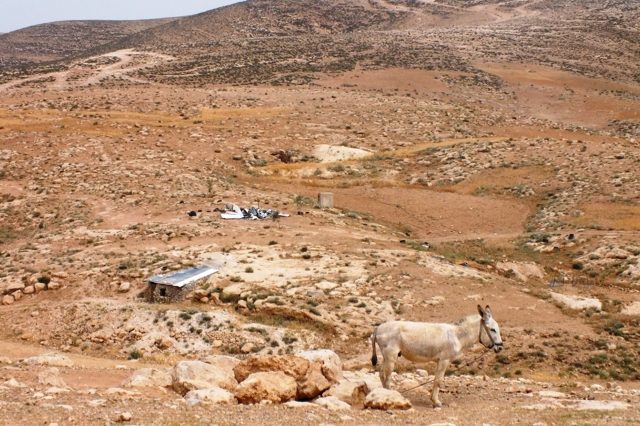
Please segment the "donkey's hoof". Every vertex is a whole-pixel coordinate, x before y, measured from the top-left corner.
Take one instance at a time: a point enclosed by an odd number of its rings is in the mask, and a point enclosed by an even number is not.
[[[438,401],[433,401],[434,408],[442,408],[443,405],[442,402]]]

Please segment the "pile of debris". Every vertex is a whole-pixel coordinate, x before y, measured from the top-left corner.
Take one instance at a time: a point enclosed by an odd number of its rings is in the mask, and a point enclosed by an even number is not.
[[[221,216],[224,219],[230,220],[235,219],[263,220],[269,218],[276,219],[280,217],[287,217],[290,215],[271,209],[261,209],[256,207],[242,208],[234,204],[227,204]]]

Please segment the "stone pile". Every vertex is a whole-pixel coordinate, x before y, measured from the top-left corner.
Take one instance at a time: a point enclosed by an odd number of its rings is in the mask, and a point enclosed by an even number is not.
[[[43,280],[45,279],[30,278],[26,283],[22,281],[12,281],[0,286],[1,305],[11,305],[20,300],[21,300],[24,295],[32,295],[43,291],[60,289],[63,285],[58,281],[49,279]]]
[[[189,405],[234,404],[286,404],[290,407],[320,406],[332,410],[347,410],[353,408],[365,408],[386,410],[411,408],[411,403],[398,392],[381,388],[379,383],[373,383],[369,380],[348,379],[344,377],[340,358],[331,350],[311,350],[292,355],[256,355],[241,360],[227,356],[209,356],[205,361],[180,361],[171,369],[162,370],[149,368],[138,370],[124,383],[124,387],[167,387],[182,395]]]

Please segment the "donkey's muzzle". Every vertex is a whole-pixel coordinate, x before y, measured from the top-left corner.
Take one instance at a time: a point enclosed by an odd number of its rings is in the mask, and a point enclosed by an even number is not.
[[[495,353],[498,353],[503,350],[503,344],[501,343],[499,344],[494,344],[493,348]]]

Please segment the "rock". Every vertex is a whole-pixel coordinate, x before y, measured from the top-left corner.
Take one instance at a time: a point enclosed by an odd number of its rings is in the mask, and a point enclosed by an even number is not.
[[[123,385],[125,387],[167,387],[171,386],[173,382],[171,373],[169,369],[164,369],[144,368],[135,371],[132,376],[125,381]]]
[[[123,293],[125,293],[129,291],[131,287],[131,284],[128,282],[123,282],[119,284],[118,292]]]
[[[303,408],[307,409],[308,408],[313,407],[314,404],[309,402],[304,402],[292,400],[287,402],[283,404],[284,407],[291,408]]]
[[[209,364],[218,368],[226,371],[235,377],[234,368],[240,363],[239,359],[230,356],[220,355],[213,355],[213,356],[204,357],[203,361]]]
[[[364,404],[365,408],[385,410],[394,410],[398,409],[403,410],[410,409],[412,406],[410,401],[401,395],[398,391],[382,388],[378,388],[373,390],[366,396]]]
[[[43,371],[38,374],[38,383],[44,385],[51,386],[59,388],[67,388],[67,386],[63,379],[60,376],[60,372],[58,368],[53,367]]]
[[[123,413],[119,413],[116,418],[116,422],[130,422],[132,419],[132,414],[128,412],[121,412]]]
[[[540,396],[544,398],[558,398],[560,399],[567,398],[566,394],[561,392],[549,390],[543,390],[538,392],[539,396]]]
[[[202,404],[236,404],[237,402],[233,394],[219,387],[214,387],[205,389],[193,390],[187,393],[185,397],[186,402],[191,406]]]
[[[238,283],[240,284],[235,284],[228,286],[221,291],[220,297],[221,301],[225,303],[230,303],[238,301],[243,293],[249,289],[248,285],[243,283]]]
[[[636,301],[626,306],[622,309],[621,314],[631,316],[640,316],[640,301]]]
[[[626,402],[620,401],[610,401],[588,400],[581,400],[575,402],[571,408],[577,410],[604,411],[625,410],[629,408],[630,404]]]
[[[278,371],[276,372],[258,372],[252,374],[239,384],[235,392],[235,396],[240,403],[247,404],[252,404],[259,403],[264,400],[270,401],[274,403],[280,403],[295,399],[297,391],[297,384],[294,378],[282,372]]]
[[[50,290],[56,290],[61,288],[62,286],[62,284],[60,282],[56,281],[52,281],[47,284],[47,289]]]
[[[309,367],[309,361],[303,358],[288,355],[284,356],[258,355],[241,361],[234,369],[235,377],[239,383],[243,381],[251,374],[259,372],[272,372],[277,371],[282,372],[292,377],[297,380],[303,379],[306,374]]]
[[[25,284],[21,282],[12,282],[6,286],[4,291],[6,294],[13,293],[17,291],[21,291],[25,288]]]
[[[72,360],[66,356],[61,354],[53,353],[48,353],[46,354],[32,357],[22,360],[22,363],[29,365],[44,365],[56,367],[70,367],[74,365]]]
[[[326,280],[315,284],[316,288],[317,288],[323,291],[330,291],[338,287],[338,284],[333,282],[327,281]]]
[[[172,385],[175,390],[183,396],[191,390],[204,389],[218,387],[231,391],[235,389],[238,384],[233,374],[228,371],[200,361],[181,361],[173,368],[172,375]]]
[[[351,406],[347,403],[337,398],[332,396],[316,399],[313,403],[333,411],[346,410],[350,410]]]
[[[3,383],[1,383],[5,386],[15,388],[24,388],[27,386],[26,385],[20,382],[18,382],[15,378],[11,378]]]
[[[364,381],[355,381],[341,380],[323,394],[325,396],[332,396],[352,406],[363,406],[366,395],[369,393],[370,389]]]
[[[12,365],[12,361],[9,358],[1,356],[0,357],[0,364]]]
[[[26,294],[34,294],[35,292],[35,287],[33,286],[27,286],[23,289],[23,293]]]
[[[14,297],[11,295],[6,295],[2,297],[2,305],[12,305],[15,301]]]
[[[598,311],[602,310],[602,304],[599,299],[591,298],[587,298],[551,292],[550,294],[552,299],[566,307],[573,310],[579,310],[594,309]]]
[[[251,342],[247,342],[241,347],[241,351],[243,354],[247,354],[252,353],[255,349],[256,348],[255,344]]]
[[[34,288],[36,292],[38,292],[46,290],[46,285],[43,283],[38,282],[34,284]]]
[[[15,301],[19,301],[22,297],[23,295],[22,291],[18,290],[11,294],[13,297]]]
[[[296,354],[296,356],[306,359],[312,362],[320,362],[322,365],[322,372],[327,379],[333,383],[336,383],[343,378],[342,369],[342,362],[339,356],[335,352],[325,349],[320,350],[304,351]]]
[[[518,281],[527,282],[531,278],[536,278],[542,280],[544,279],[544,274],[540,267],[533,263],[526,263],[504,262],[498,262],[496,265],[496,269],[500,272],[513,274]]]
[[[322,364],[315,362],[311,362],[304,377],[297,380],[297,389],[296,400],[309,400],[315,398],[320,395],[329,388],[333,384],[323,375],[322,368]]]

